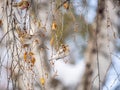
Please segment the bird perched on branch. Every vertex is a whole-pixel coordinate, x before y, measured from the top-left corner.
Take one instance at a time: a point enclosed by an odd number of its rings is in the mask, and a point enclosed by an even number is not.
[[[28,8],[30,4],[27,0],[23,0],[19,2],[14,4],[13,7],[17,7],[23,10],[24,9]]]

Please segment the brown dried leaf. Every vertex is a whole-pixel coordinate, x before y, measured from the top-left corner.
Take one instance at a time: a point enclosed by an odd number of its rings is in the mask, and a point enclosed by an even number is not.
[[[52,30],[56,30],[57,29],[57,25],[56,22],[53,22],[52,25]]]
[[[24,55],[24,59],[26,62],[27,58],[27,54],[29,53],[25,52]]]
[[[43,76],[41,79],[40,77],[40,81],[41,85],[45,85],[45,80]]]
[[[50,45],[53,46],[54,42],[54,37],[52,37],[50,41]]]
[[[36,60],[35,57],[32,57],[31,62],[33,67],[33,65],[34,65]]]
[[[67,2],[63,4],[63,6],[65,9],[69,9],[69,2]]]
[[[1,19],[0,22],[0,28],[3,24],[2,20]]]
[[[27,0],[22,0],[22,1],[13,5],[13,7],[17,7],[23,10],[24,9],[28,8],[30,4],[29,3]]]

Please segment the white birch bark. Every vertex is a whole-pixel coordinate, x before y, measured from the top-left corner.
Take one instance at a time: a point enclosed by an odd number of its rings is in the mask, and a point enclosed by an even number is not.
[[[113,10],[113,5],[110,0],[98,0],[99,4],[100,3],[98,7],[97,17],[96,21],[98,22],[93,25],[92,36],[91,40],[90,38],[89,40],[87,49],[85,54],[86,66],[86,70],[83,78],[83,82],[81,84],[80,88],[77,90],[102,90],[102,88],[105,82],[107,71],[108,73],[108,70],[112,64],[112,57],[111,53],[114,52],[114,44],[115,36],[117,33],[116,27],[114,26],[114,22],[118,21],[116,19],[117,17],[115,13],[115,10]],[[114,20],[113,18],[114,16]]]

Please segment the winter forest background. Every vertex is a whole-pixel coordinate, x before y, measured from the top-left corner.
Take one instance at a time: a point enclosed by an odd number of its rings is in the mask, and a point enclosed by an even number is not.
[[[0,90],[120,90],[120,44],[120,0],[0,0]]]

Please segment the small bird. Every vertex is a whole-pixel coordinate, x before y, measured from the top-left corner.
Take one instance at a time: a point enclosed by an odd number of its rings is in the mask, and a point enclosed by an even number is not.
[[[21,9],[22,10],[23,10],[29,7],[30,4],[29,3],[27,0],[23,0],[19,2],[14,4],[13,7],[17,7]]]

